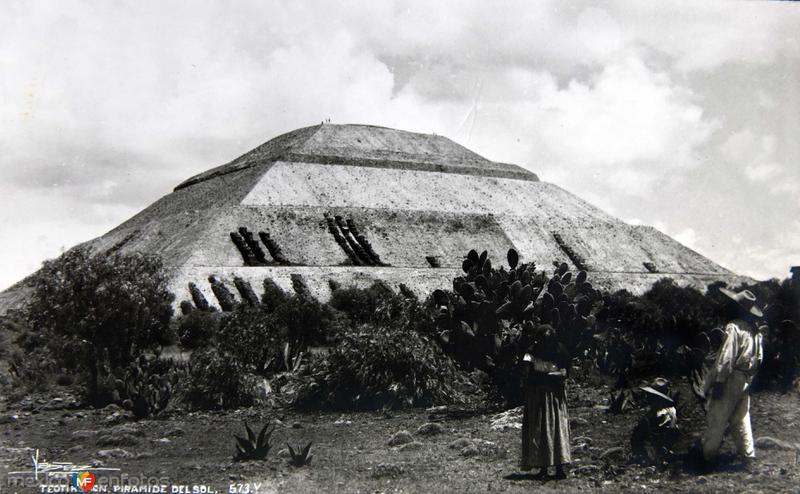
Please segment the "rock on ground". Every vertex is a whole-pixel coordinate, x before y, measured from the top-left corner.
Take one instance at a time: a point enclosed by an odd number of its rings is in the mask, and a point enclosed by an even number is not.
[[[468,446],[472,445],[472,441],[470,439],[466,438],[458,438],[450,443],[449,446],[450,449],[462,449]]]
[[[135,423],[125,423],[112,427],[109,432],[113,434],[127,434],[135,436],[141,437],[145,435],[145,431],[139,426]]]
[[[521,429],[522,427],[523,407],[521,406],[495,415],[491,417],[491,429],[494,430]]]
[[[440,424],[434,422],[430,422],[422,425],[417,429],[416,434],[422,436],[428,436],[437,435],[445,432],[444,427]]]
[[[404,452],[413,451],[417,451],[421,450],[424,446],[422,442],[416,441],[412,441],[412,442],[404,444],[398,448],[398,451]]]
[[[120,448],[111,449],[101,450],[98,451],[98,456],[102,458],[130,458],[134,456],[131,452]]]
[[[99,436],[96,442],[97,445],[102,447],[115,446],[135,446],[139,441],[134,435],[126,433],[111,434],[103,435]]]
[[[478,439],[471,439],[462,438],[451,443],[450,447],[454,449],[460,449],[460,455],[466,457],[478,457],[507,458],[507,451],[499,446],[495,442]]]
[[[414,441],[413,437],[409,431],[402,430],[395,433],[391,438],[388,443],[389,446],[399,446],[405,444],[410,443]]]
[[[785,441],[768,436],[759,437],[756,441],[756,446],[760,448],[768,449],[791,450],[800,450],[800,444]]]
[[[613,447],[607,449],[600,454],[599,459],[604,459],[616,456],[620,458],[624,456],[624,449],[621,447]]]

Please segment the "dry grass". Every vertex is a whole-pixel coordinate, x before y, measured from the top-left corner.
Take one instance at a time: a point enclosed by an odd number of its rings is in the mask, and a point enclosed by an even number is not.
[[[167,476],[175,484],[208,484],[226,493],[230,482],[260,482],[263,492],[523,492],[533,489],[567,492],[594,490],[613,492],[670,491],[693,492],[794,492],[800,484],[800,473],[795,452],[775,449],[759,449],[759,462],[752,473],[736,468],[728,440],[722,456],[731,466],[702,475],[680,460],[670,465],[648,466],[631,465],[619,454],[604,455],[612,447],[628,448],[626,442],[639,411],[612,416],[594,405],[603,400],[606,390],[599,386],[573,387],[570,391],[574,462],[572,475],[565,481],[510,480],[503,478],[518,471],[519,430],[491,430],[489,415],[440,422],[445,431],[432,437],[414,434],[418,427],[429,420],[427,411],[415,410],[386,415],[379,413],[270,413],[260,410],[219,413],[176,414],[171,418],[130,423],[127,427],[141,435],[134,445],[124,447],[133,457],[103,460],[106,466],[120,467],[130,475]],[[3,443],[0,453],[0,475],[30,464],[27,448],[38,448],[42,456],[52,461],[90,462],[98,458],[96,439],[112,426],[102,424],[109,411],[73,411],[59,410],[35,412],[36,400],[30,410],[7,409],[2,415],[19,414],[19,419],[0,425]],[[787,441],[800,442],[800,399],[797,394],[785,395],[767,392],[754,395],[753,419],[756,436],[775,436]],[[266,462],[233,463],[234,435],[239,433],[244,419],[256,424],[279,418],[275,449]],[[313,440],[314,462],[308,467],[293,469],[278,452],[287,443],[296,444]],[[694,405],[680,423],[686,433],[684,448],[702,429],[702,415]],[[386,444],[395,431],[410,430],[418,443],[410,447],[391,447]],[[476,444],[470,457],[460,454],[470,440]]]

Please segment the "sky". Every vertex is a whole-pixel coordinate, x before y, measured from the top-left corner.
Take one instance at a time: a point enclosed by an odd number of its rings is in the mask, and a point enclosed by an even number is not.
[[[0,289],[9,286],[71,246],[103,234],[165,194],[187,177],[226,162],[279,134],[330,118],[332,123],[364,123],[444,135],[493,160],[519,164],[629,223],[651,225],[735,272],[759,278],[785,277],[791,265],[800,265],[800,23],[800,5],[789,2],[553,1],[370,2],[124,1],[99,2],[6,0],[0,3]]]

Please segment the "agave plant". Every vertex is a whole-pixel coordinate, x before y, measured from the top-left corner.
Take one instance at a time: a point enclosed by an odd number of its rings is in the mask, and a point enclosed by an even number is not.
[[[608,412],[614,414],[619,414],[624,412],[630,407],[631,395],[629,391],[625,390],[611,393],[608,398]]]
[[[275,427],[269,428],[269,423],[264,425],[257,437],[253,431],[245,421],[245,426],[247,437],[234,436],[237,441],[236,450],[234,457],[234,461],[264,460],[272,447],[270,443],[271,435],[275,432]]]
[[[304,447],[295,451],[290,444],[286,443],[290,454],[290,458],[289,463],[293,466],[298,468],[309,464],[313,456],[310,452],[312,443],[311,441]]]

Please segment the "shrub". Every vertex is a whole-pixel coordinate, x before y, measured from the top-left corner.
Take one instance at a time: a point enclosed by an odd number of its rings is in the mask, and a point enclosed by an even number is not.
[[[112,370],[107,362],[103,362],[100,369],[98,396],[105,402],[117,403],[132,412],[136,418],[146,418],[158,414],[166,409],[173,399],[174,391],[182,374],[183,369],[181,365],[169,360],[161,359],[153,355],[140,355],[138,359],[124,367],[116,367]]]
[[[182,347],[188,349],[203,348],[210,344],[211,340],[218,332],[222,315],[218,312],[192,311],[179,319],[177,323],[177,333],[179,342]]]
[[[16,351],[12,352],[9,358],[9,374],[15,388],[22,389],[26,391],[42,391],[47,389],[53,380],[55,375],[59,369],[57,364],[50,353],[41,349],[36,351],[30,352]]]
[[[47,338],[49,348],[60,363],[74,367],[88,375],[87,395],[90,401],[99,407],[106,404],[98,400],[98,362],[101,355],[107,355],[109,360],[118,365],[127,365],[145,350],[168,342],[173,296],[167,289],[167,280],[158,257],[139,253],[124,255],[92,254],[88,248],[76,248],[51,261],[47,261],[35,279],[32,297],[26,312],[28,323],[34,331]]]
[[[186,376],[182,383],[182,398],[191,409],[230,409],[252,405],[256,402],[257,386],[257,380],[248,373],[244,365],[234,357],[220,353],[215,350],[196,351],[190,359]]]
[[[219,352],[235,356],[240,364],[251,371],[261,373],[265,373],[272,363],[273,368],[280,363],[283,347],[287,339],[288,329],[283,319],[278,315],[259,306],[252,307],[246,306],[240,306],[222,321],[217,332],[216,337]]]
[[[329,305],[321,304],[317,299],[294,295],[287,297],[283,304],[276,307],[271,313],[279,325],[286,328],[286,339],[293,348],[301,348],[311,345],[319,344],[325,341],[327,337],[327,332],[335,316]]]
[[[263,284],[263,293],[261,299],[261,304],[265,306],[268,309],[274,309],[282,305],[289,298],[289,294],[285,293],[271,278],[265,278]]]
[[[303,399],[302,406],[324,406],[347,409],[375,409],[385,406],[426,406],[463,401],[465,397],[460,387],[466,384],[466,380],[448,357],[428,338],[408,329],[369,325],[364,325],[359,328],[347,331],[341,340],[315,370],[318,392]]]
[[[393,323],[402,318],[403,313],[410,304],[417,303],[416,299],[403,294],[397,294],[383,282],[377,281],[365,289],[355,287],[343,288],[338,288],[333,291],[329,305],[335,309],[344,313],[356,324],[375,323]]]

